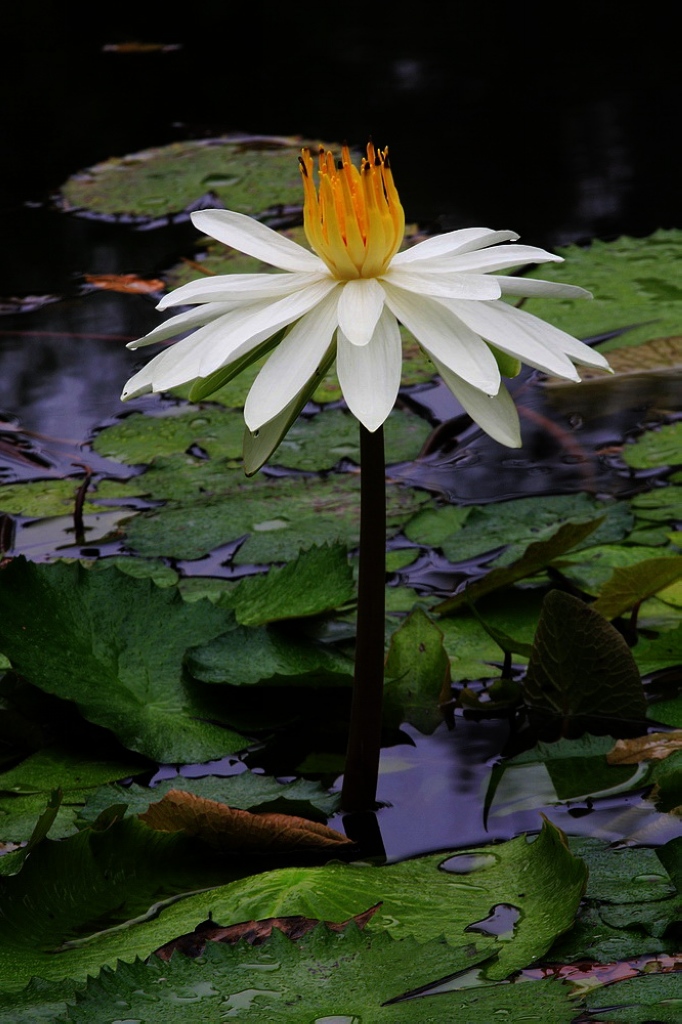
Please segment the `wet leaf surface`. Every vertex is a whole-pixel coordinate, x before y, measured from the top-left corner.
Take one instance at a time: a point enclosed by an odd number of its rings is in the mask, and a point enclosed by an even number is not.
[[[266,943],[255,949],[245,942],[236,946],[210,945],[201,961],[176,956],[168,965],[154,959],[147,965],[122,965],[115,974],[108,972],[90,984],[67,1018],[73,1021],[104,1022],[113,999],[129,1017],[143,1013],[148,1024],[186,1020],[188,998],[194,1012],[206,1015],[220,1008],[224,1012],[236,1011],[242,1021],[297,1023],[303,1020],[350,1022],[365,1020],[406,1024],[439,1024],[445,1015],[464,1013],[471,1024],[487,1024],[502,1008],[509,1022],[527,1021],[530,1006],[549,1024],[569,1023],[574,1013],[567,988],[552,981],[507,987],[503,997],[490,986],[396,1002],[398,998],[454,971],[477,966],[475,958],[455,954],[445,943],[434,940],[424,945],[409,939],[397,941],[386,935],[366,936],[353,926],[340,933],[320,927],[294,944],[276,929]],[[147,992],[156,993],[151,1006]]]

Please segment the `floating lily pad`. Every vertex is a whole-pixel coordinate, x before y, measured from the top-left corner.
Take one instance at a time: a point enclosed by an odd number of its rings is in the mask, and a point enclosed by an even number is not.
[[[682,230],[660,230],[646,238],[623,237],[611,242],[593,241],[588,247],[570,246],[557,251],[566,258],[564,264],[547,264],[530,272],[529,277],[568,283],[576,283],[590,290],[594,296],[592,301],[530,298],[524,305],[525,310],[552,323],[576,337],[587,338],[610,333],[616,329],[634,327],[620,337],[599,346],[603,352],[647,341],[679,335],[682,292],[679,277],[679,263],[682,252]]]
[[[416,608],[401,625],[392,636],[385,667],[384,720],[397,726],[407,721],[426,734],[431,734],[443,720],[439,704],[450,699],[450,663],[443,641],[443,633],[421,608]]]
[[[32,481],[3,485],[0,495],[0,508],[3,512],[32,518],[55,517],[74,511],[77,493],[83,482],[82,479],[64,478]],[[90,499],[92,495],[88,494],[83,506],[83,513],[91,514],[103,511],[101,506],[94,504]]]
[[[666,466],[678,466],[682,461],[682,420],[647,432],[631,445],[626,445],[623,450],[623,460],[635,469],[647,469]]]
[[[551,537],[561,523],[578,523],[604,515],[604,522],[590,535],[590,544],[622,539],[631,525],[633,519],[625,503],[599,502],[583,494],[523,498],[481,506],[471,506],[464,509],[448,506],[420,511],[406,526],[405,534],[412,541],[438,546],[450,561],[456,563],[478,557],[497,548],[505,548],[491,563],[495,567],[508,566],[519,558],[531,542],[535,543]]]
[[[89,795],[84,807],[79,812],[79,821],[93,823],[108,807],[123,805],[129,814],[140,814],[171,790],[181,790],[208,799],[223,802],[231,807],[246,810],[261,810],[305,816],[315,820],[325,820],[339,808],[339,793],[329,793],[317,782],[301,779],[283,784],[273,777],[245,771],[240,774],[226,777],[210,776],[198,779],[179,776],[161,782],[152,788],[134,784],[124,786],[112,784],[101,787]]]
[[[141,514],[132,520],[128,532],[128,544],[140,555],[195,559],[202,558],[215,548],[243,537],[245,541],[233,557],[234,564],[263,564],[295,560],[302,548],[336,542],[352,547],[357,546],[359,525],[359,477],[355,473],[324,480],[288,477],[272,479],[263,477],[245,478],[241,469],[225,474],[223,491],[206,495],[201,485],[202,475],[195,466],[188,469],[197,490],[187,491],[183,502],[175,501],[153,512]],[[393,535],[411,514],[429,499],[426,494],[397,486],[388,486],[387,492],[388,534]],[[168,479],[172,487],[181,487],[180,479]]]
[[[276,205],[302,205],[302,190],[298,159],[301,146],[308,145],[317,148],[320,143],[291,138],[226,136],[219,138],[175,143],[108,160],[88,168],[71,177],[60,190],[60,201],[64,209],[102,217],[124,217],[143,221],[169,217],[191,208],[223,207],[250,215],[260,214]]]
[[[352,925],[340,933],[321,926],[295,943],[276,929],[257,949],[245,941],[233,946],[209,943],[200,961],[179,955],[166,964],[155,958],[148,963],[122,964],[115,971],[105,970],[98,979],[91,979],[69,1014],[69,1020],[83,1024],[109,1024],[112,1002],[119,1016],[152,1024],[186,1024],[189,1012],[196,1021],[237,1010],[239,1019],[254,1024],[300,1024],[301,1020],[342,1024],[371,1020],[372,1024],[434,1024],[445,1020],[466,1019],[467,1024],[490,1024],[502,1005],[509,1024],[540,1013],[544,1024],[570,1024],[576,1008],[567,989],[554,979],[507,987],[503,997],[492,985],[431,995],[422,993],[424,986],[458,970],[473,969],[480,963],[475,956],[455,955],[441,939],[422,944],[412,939],[396,940],[387,934],[368,936]],[[399,997],[410,991],[420,991],[420,998],[401,1001]],[[155,991],[153,1005],[146,993]]]
[[[196,409],[181,414],[159,417],[134,413],[100,432],[93,442],[93,447],[102,457],[129,464],[149,464],[160,456],[186,452],[195,456],[237,458],[241,457],[244,429],[243,418],[239,415],[218,407],[209,407],[200,410]]]
[[[616,569],[625,568],[644,563],[653,558],[665,557],[665,553],[656,548],[637,544],[633,545],[598,544],[593,547],[585,548],[575,553],[570,553],[555,562],[555,567],[569,580],[586,593],[595,596],[610,579]],[[670,557],[675,557],[675,552],[670,550]]]
[[[322,471],[330,469],[345,459],[360,465],[360,447],[358,423],[353,416],[340,410],[330,410],[311,419],[301,417],[295,422],[270,460],[270,464],[305,471]],[[402,411],[397,413],[391,413],[384,425],[385,435],[386,461],[388,465],[412,459],[416,457],[431,428],[425,421],[416,415]]]

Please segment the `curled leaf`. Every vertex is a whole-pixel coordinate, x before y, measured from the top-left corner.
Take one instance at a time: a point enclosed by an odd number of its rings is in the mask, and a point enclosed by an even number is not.
[[[256,814],[232,808],[222,803],[179,790],[171,790],[158,802],[151,805],[139,818],[155,831],[182,832],[199,838],[214,848],[231,853],[252,851],[260,854],[276,852],[350,845],[352,841],[340,833],[322,824],[299,817],[275,813]]]

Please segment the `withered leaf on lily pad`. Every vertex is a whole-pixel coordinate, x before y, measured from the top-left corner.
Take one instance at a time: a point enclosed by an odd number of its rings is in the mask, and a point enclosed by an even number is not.
[[[619,739],[613,748],[607,755],[607,763],[612,764],[633,764],[649,760],[663,760],[678,751],[682,750],[682,730],[679,729],[671,732],[657,732],[635,738]]]
[[[242,940],[252,945],[261,945],[272,933],[276,929],[295,942],[313,930],[320,924],[320,920],[300,915],[294,916],[271,918],[258,921],[249,921],[225,927],[215,924],[209,920],[198,925],[194,931],[170,942],[155,951],[155,955],[167,962],[176,951],[189,956],[200,956],[209,942],[218,942],[226,944],[233,944]],[[342,932],[353,922],[361,931],[379,908],[380,904],[376,904],[365,911],[341,923],[323,922],[329,931]]]
[[[140,816],[147,826],[157,831],[182,832],[200,838],[209,845],[224,851],[243,853],[249,851],[264,853],[351,845],[351,841],[340,833],[322,824],[295,816],[273,813],[256,814],[238,809],[179,790],[172,790]]]

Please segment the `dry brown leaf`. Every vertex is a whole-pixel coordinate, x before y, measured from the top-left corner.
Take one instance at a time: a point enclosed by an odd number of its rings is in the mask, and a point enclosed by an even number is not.
[[[145,280],[134,274],[103,274],[99,275],[86,274],[84,276],[87,283],[99,289],[124,293],[145,294],[153,294],[165,290],[165,283],[159,279]]]
[[[181,831],[198,838],[215,848],[232,853],[250,852],[267,853],[350,845],[352,841],[341,833],[322,824],[299,817],[276,813],[257,813],[231,808],[226,804],[200,797],[184,791],[170,790],[159,802],[152,804],[140,817],[150,828],[160,831],[174,832]]]
[[[682,749],[682,730],[675,730],[671,732],[659,732],[632,739],[622,739],[617,741],[614,747],[607,755],[607,763],[612,764],[636,764],[642,761],[651,760],[662,760],[677,751]]]
[[[211,921],[203,922],[192,932],[175,939],[156,950],[156,955],[165,960],[169,960],[173,952],[178,951],[190,957],[196,957],[202,954],[208,941],[221,942],[228,944],[236,943],[242,939],[252,945],[260,945],[271,935],[273,928],[277,928],[292,940],[296,941],[319,924],[320,920],[297,916],[292,916],[239,923],[228,927],[217,926]],[[330,931],[341,932],[352,922],[362,930],[382,904],[378,903],[366,911],[342,923],[324,922]]]

